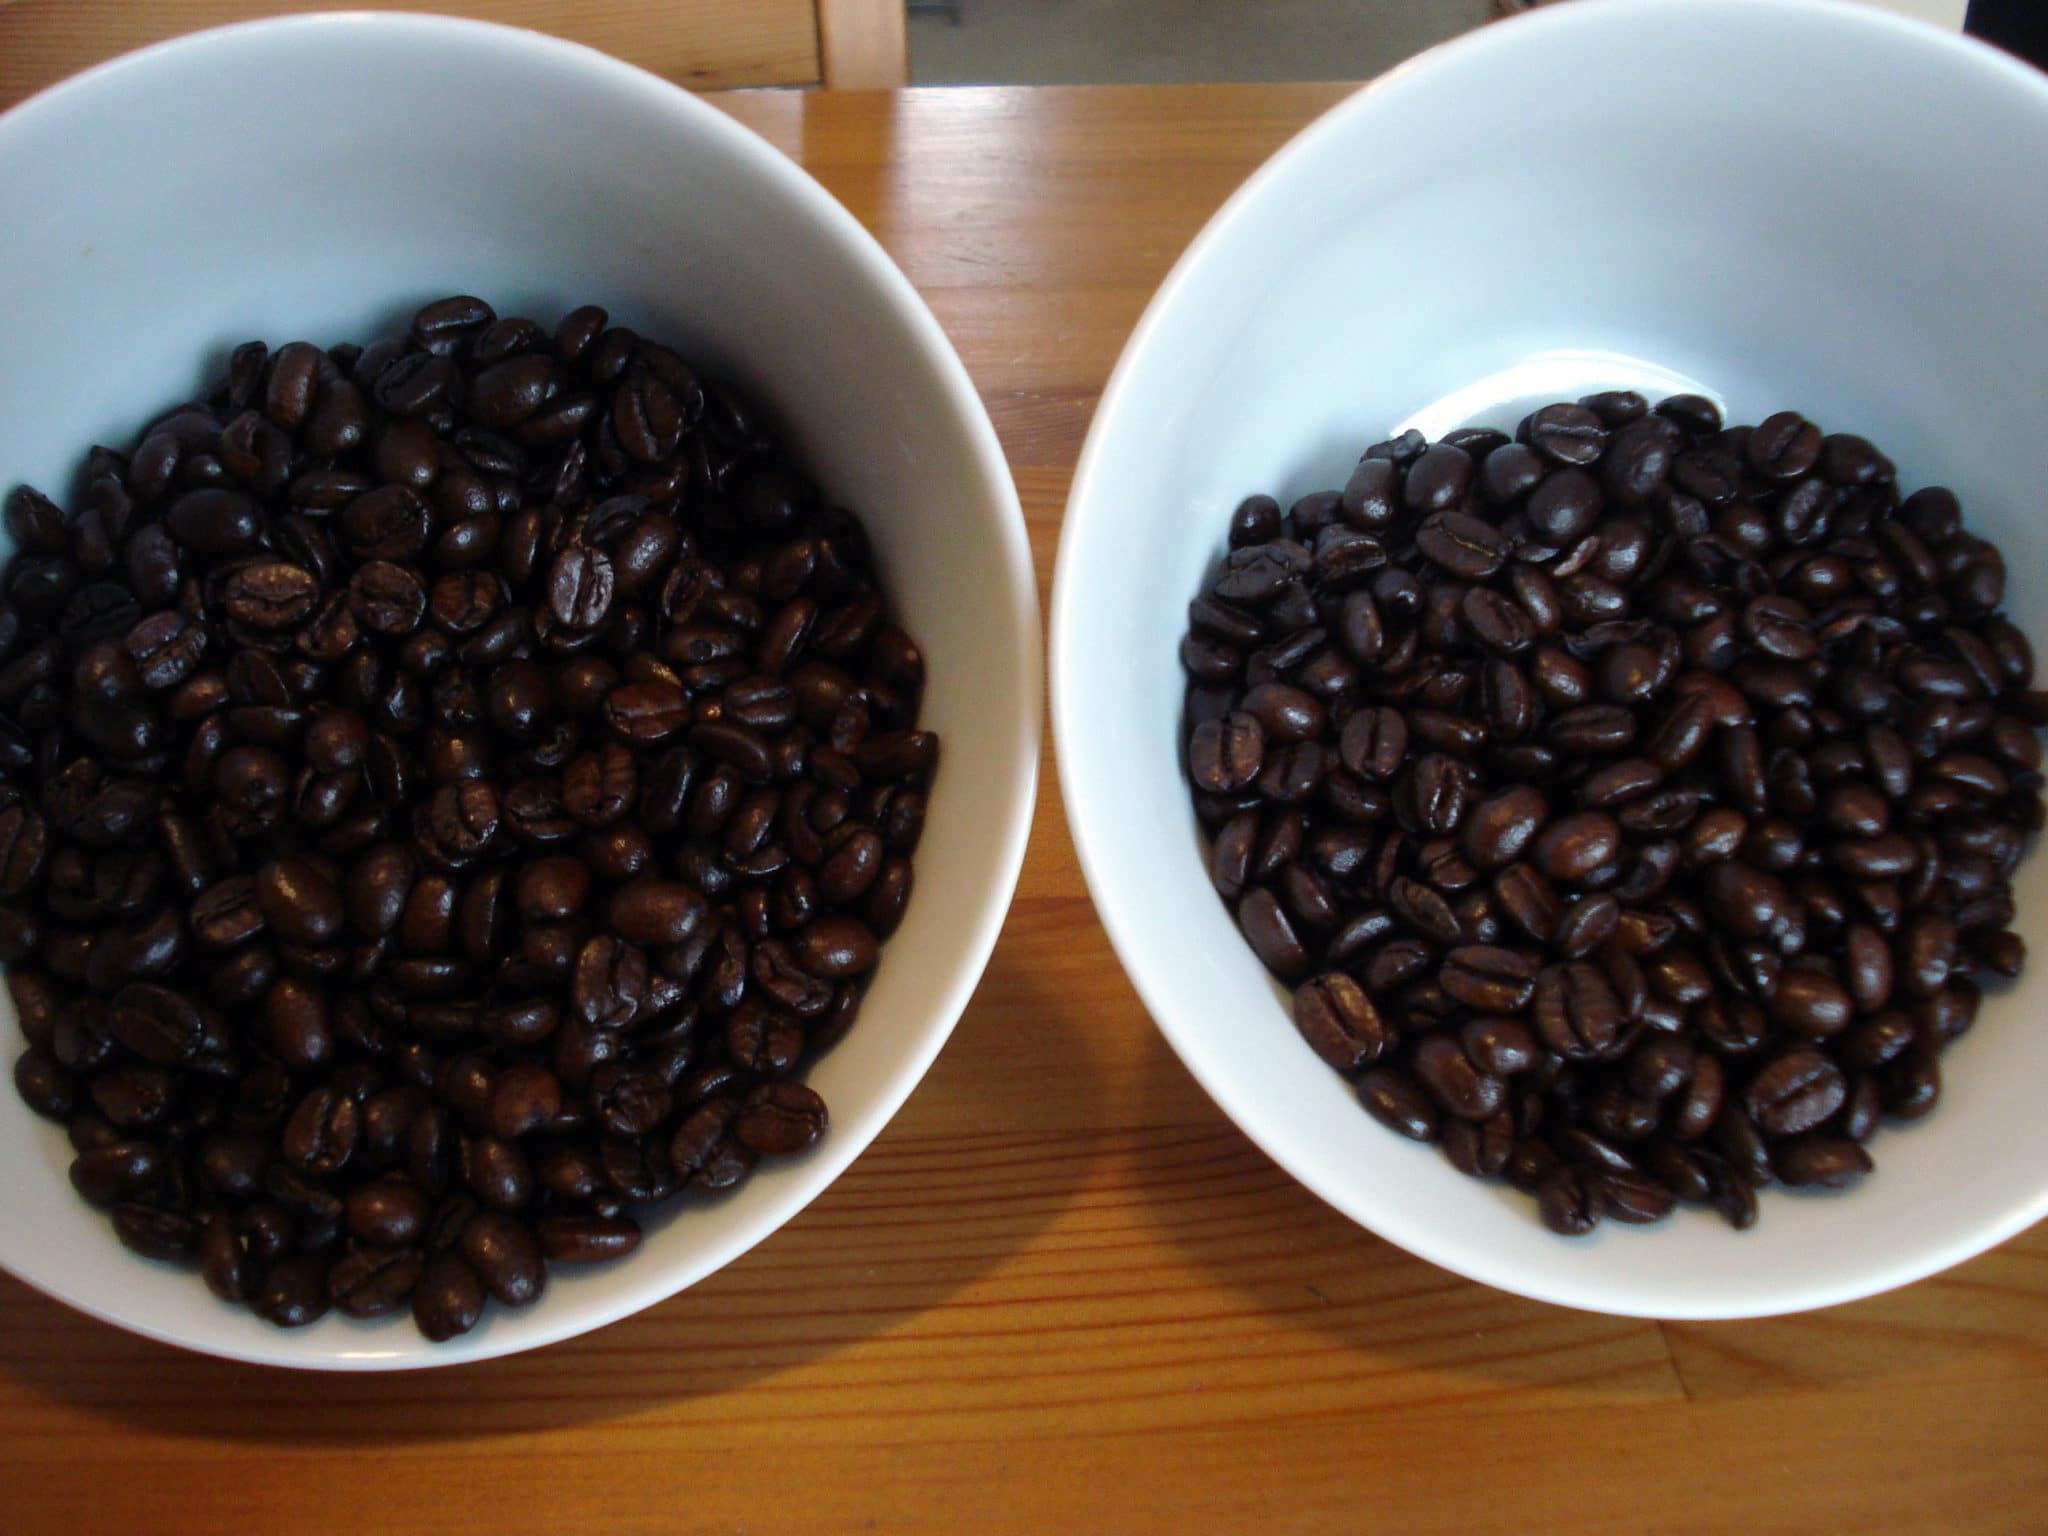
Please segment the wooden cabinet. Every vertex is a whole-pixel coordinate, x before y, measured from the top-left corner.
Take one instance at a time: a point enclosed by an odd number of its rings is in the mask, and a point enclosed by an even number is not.
[[[891,88],[905,83],[903,0],[615,0],[600,6],[566,0],[371,0],[353,8],[427,11],[475,17],[539,30],[589,45],[699,91],[767,84]],[[0,109],[87,67],[141,46],[201,29],[256,17],[338,8],[286,0],[0,0]]]

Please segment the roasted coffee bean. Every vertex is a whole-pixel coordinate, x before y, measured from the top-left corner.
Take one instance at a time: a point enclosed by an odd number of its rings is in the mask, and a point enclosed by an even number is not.
[[[349,1317],[370,1318],[385,1315],[407,1304],[425,1267],[425,1257],[416,1251],[371,1247],[357,1249],[336,1261],[328,1273],[328,1293],[336,1309]]]
[[[1583,958],[1603,948],[1619,931],[1623,915],[1619,901],[1611,894],[1601,893],[1581,898],[1560,918],[1550,938],[1557,951],[1569,959]]]
[[[1265,965],[1285,981],[1298,977],[1310,966],[1310,955],[1298,936],[1292,922],[1271,890],[1261,886],[1246,893],[1237,910],[1238,923],[1252,949]]]
[[[1816,971],[1787,969],[1766,1001],[1766,1008],[1774,1021],[1799,1035],[1828,1036],[1837,1033],[1849,1024],[1855,1012],[1855,1005],[1847,988],[1832,977]]]
[[[1493,892],[1499,909],[1519,927],[1526,936],[1540,942],[1547,941],[1557,930],[1564,917],[1566,908],[1549,881],[1530,864],[1512,864],[1497,874],[1493,882]]]
[[[1570,465],[1585,465],[1595,463],[1606,449],[1607,433],[1599,415],[1585,406],[1559,403],[1542,407],[1525,421],[1517,438],[1555,462]]]
[[[1544,967],[1537,976],[1533,1004],[1533,1021],[1538,1034],[1549,1048],[1567,1059],[1605,1056],[1621,1037],[1625,1019],[1623,1005],[1607,975],[1586,961]]]
[[[1440,1118],[1436,1106],[1411,1075],[1397,1068],[1375,1067],[1364,1072],[1357,1081],[1358,1094],[1365,1108],[1384,1125],[1413,1140],[1426,1142],[1436,1139]]]
[[[469,1331],[480,1321],[488,1298],[483,1284],[466,1261],[454,1251],[437,1252],[426,1264],[414,1287],[411,1302],[414,1320],[421,1333],[432,1341],[441,1342]]]
[[[1504,564],[1511,549],[1506,539],[1490,524],[1467,512],[1440,512],[1425,522],[1416,534],[1416,547],[1447,575],[1467,581],[1480,581],[1495,574]]]
[[[826,1129],[826,1108],[817,1094],[802,1083],[784,1080],[762,1084],[752,1090],[731,1122],[731,1135],[751,1152],[765,1156],[789,1155],[814,1143]]]
[[[1239,710],[1223,718],[1202,722],[1191,734],[1188,751],[1189,773],[1196,786],[1212,794],[1227,795],[1243,791],[1257,779],[1265,758],[1265,731],[1255,715]]]
[[[1298,1030],[1316,1053],[1332,1066],[1349,1073],[1370,1065],[1391,1050],[1395,1037],[1364,989],[1350,975],[1334,970],[1304,984],[1294,993],[1293,1012]]]
[[[606,920],[621,936],[636,943],[655,947],[684,943],[709,917],[710,906],[696,890],[684,884],[643,877],[620,886],[612,895],[606,909]]]
[[[314,946],[328,942],[340,933],[344,916],[344,894],[320,867],[309,860],[297,857],[278,860],[263,867],[256,879],[256,900],[268,930],[283,940]]]
[[[207,1284],[282,1324],[412,1307],[433,1338],[474,1327],[491,1292],[516,1305],[539,1293],[544,1253],[588,1263],[638,1242],[626,1201],[662,1199],[684,1177],[716,1189],[826,1133],[824,1104],[786,1074],[851,1026],[884,938],[903,920],[939,747],[916,722],[927,662],[878,593],[859,525],[795,472],[752,409],[665,349],[580,310],[553,333],[461,295],[422,309],[408,334],[364,348],[239,348],[224,391],[152,422],[133,454],[95,453],[77,517],[24,490],[6,506],[17,554],[0,584],[0,941],[27,1041],[14,1077],[30,1108],[67,1121],[81,1153],[74,1177],[140,1251],[200,1255]],[[1389,556],[1365,525],[1395,520],[1333,494],[1245,515],[1258,550],[1226,568],[1235,589],[1190,613],[1242,683],[1255,652],[1266,689],[1245,702],[1227,772],[1307,803],[1339,760],[1319,742],[1359,675],[1328,639],[1302,642],[1314,582],[1358,593]],[[1263,876],[1320,946],[1334,891],[1371,852],[1329,850],[1326,871],[1301,862],[1300,836]],[[685,1171],[668,1164],[674,1117],[714,1093],[731,1105]],[[682,517],[678,498],[693,484],[729,508]]]
[[[1601,1208],[1596,1192],[1601,1175],[1578,1168],[1559,1168],[1547,1174],[1535,1188],[1540,1216],[1546,1226],[1562,1235],[1582,1235],[1592,1230],[1600,1220]]]
[[[548,1068],[536,1062],[516,1062],[504,1068],[493,1078],[485,1118],[493,1136],[508,1143],[529,1132],[551,1128],[560,1114],[563,1100],[560,1082]],[[509,1032],[502,1025],[496,1032],[503,1039]]]
[[[280,1327],[307,1326],[325,1314],[330,1304],[327,1288],[329,1262],[317,1253],[302,1253],[281,1259],[270,1265],[250,1302],[252,1309],[266,1321]]]
[[[1295,985],[1297,1025],[1381,1118],[1412,1136],[1441,1136],[1454,1166],[1546,1189],[1562,1224],[1658,1219],[1678,1197],[1710,1204],[1738,1228],[1756,1219],[1756,1190],[1776,1179],[1838,1183],[1856,1176],[1879,1113],[1924,1114],[1939,1096],[1938,1053],[1975,1019],[1974,969],[2020,970],[2011,875],[2043,817],[2037,728],[2048,721],[2026,638],[2001,615],[2004,557],[1964,532],[1954,496],[1935,489],[1898,501],[1894,467],[1860,437],[1824,434],[1795,412],[1727,431],[1711,402],[1687,396],[1657,407],[1621,391],[1534,412],[1509,444],[1489,431],[1460,431],[1433,447],[1414,432],[1369,450],[1344,492],[1244,504],[1224,570],[1191,607],[1190,762],[1201,820],[1217,834],[1209,871],[1261,959]],[[1467,1074],[1516,1084],[1504,1131],[1480,1133]],[[1347,1027],[1368,1000],[1390,1036],[1365,1051]],[[1323,558],[1371,530],[1369,570]],[[1590,1157],[1599,1174],[1575,1184],[1557,1166]]]
[[[1651,1224],[1664,1219],[1674,1209],[1676,1197],[1669,1185],[1640,1173],[1615,1171],[1602,1174],[1593,1184],[1594,1192],[1601,1213],[1613,1219],[1630,1224]]]
[[[1591,532],[1597,522],[1604,503],[1599,481],[1580,468],[1552,470],[1530,494],[1524,509],[1532,530],[1550,545],[1570,547]]]
[[[417,1185],[401,1177],[389,1176],[355,1187],[344,1200],[346,1223],[351,1234],[364,1243],[389,1248],[405,1248],[425,1234],[429,1212],[428,1201]]]
[[[1842,1189],[1872,1171],[1874,1165],[1867,1152],[1853,1140],[1821,1135],[1805,1135],[1788,1141],[1773,1150],[1773,1166],[1777,1176],[1786,1185],[1794,1187],[1817,1186]]]
[[[1748,465],[1766,479],[1775,482],[1796,480],[1810,471],[1820,458],[1823,439],[1819,429],[1794,412],[1786,411],[1767,417],[1749,436],[1745,447]]]
[[[1441,1144],[1447,1160],[1461,1172],[1474,1177],[1487,1177],[1504,1172],[1513,1152],[1513,1130],[1511,1118],[1504,1110],[1482,1122],[1454,1119],[1444,1122],[1440,1127]]]
[[[1478,802],[1465,817],[1460,842],[1467,857],[1481,870],[1495,870],[1516,860],[1548,822],[1549,808],[1541,793],[1528,785],[1517,785]]]
[[[1531,957],[1511,949],[1482,945],[1453,948],[1445,955],[1438,982],[1453,999],[1481,1013],[1506,1014],[1517,1012],[1528,1003],[1534,992],[1537,964]]]
[[[547,1259],[556,1263],[584,1264],[608,1261],[631,1253],[639,1244],[642,1235],[638,1223],[628,1218],[587,1215],[563,1215],[543,1218],[536,1223],[537,1235]]]
[[[238,491],[222,488],[190,490],[172,502],[164,520],[169,531],[181,546],[203,555],[232,555],[254,548],[261,538],[262,513],[257,501]]]
[[[1480,1017],[1468,1020],[1460,1030],[1460,1042],[1466,1054],[1480,1071],[1498,1076],[1509,1077],[1536,1068],[1542,1053],[1537,1041],[1527,1028],[1515,1019],[1502,1017]]]
[[[105,1207],[150,1192],[166,1174],[160,1150],[146,1141],[115,1141],[78,1154],[70,1166],[70,1179],[76,1191],[93,1204]]]
[[[522,1221],[498,1211],[479,1211],[461,1229],[457,1249],[488,1292],[506,1306],[525,1306],[538,1299],[546,1276],[540,1248],[531,1230]]]
[[[1363,708],[1351,715],[1340,734],[1339,751],[1340,761],[1348,771],[1370,780],[1387,781],[1393,778],[1407,760],[1409,734],[1405,718],[1395,708]]]
[[[792,945],[796,961],[811,975],[830,980],[838,980],[862,974],[874,967],[878,951],[877,941],[873,933],[857,919],[849,917],[824,917],[806,926],[795,935]]]
[[[1745,1092],[1743,1102],[1758,1127],[1773,1137],[1796,1136],[1823,1124],[1843,1105],[1847,1086],[1839,1068],[1819,1050],[1797,1046],[1774,1058],[1761,1070]]]
[[[1532,860],[1543,873],[1555,880],[1576,881],[1609,864],[1621,851],[1621,830],[1612,817],[1600,812],[1580,812],[1552,821],[1531,848]]]
[[[323,1179],[332,1177],[348,1163],[355,1149],[360,1130],[359,1111],[354,1099],[330,1086],[323,1086],[306,1095],[292,1112],[284,1128],[279,1148],[286,1160],[307,1175]]]
[[[1728,859],[1709,864],[1700,887],[1710,914],[1737,935],[1746,938],[1763,938],[1775,930],[1791,910],[1791,899],[1782,882],[1770,874],[1740,860]]]
[[[1444,1034],[1430,1033],[1417,1042],[1413,1055],[1413,1070],[1416,1078],[1443,1109],[1460,1118],[1473,1121],[1485,1120],[1501,1108],[1507,1093],[1505,1081],[1476,1067],[1456,1040]]]

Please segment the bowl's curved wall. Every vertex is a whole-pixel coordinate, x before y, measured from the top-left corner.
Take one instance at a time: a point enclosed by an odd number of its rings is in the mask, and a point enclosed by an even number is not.
[[[196,389],[241,339],[367,340],[440,293],[467,291],[546,323],[590,300],[740,382],[779,419],[828,493],[864,516],[894,602],[930,662],[925,718],[945,747],[906,923],[890,944],[858,1029],[811,1072],[835,1119],[818,1150],[652,1231],[633,1259],[584,1273],[555,1272],[545,1301],[527,1312],[496,1311],[472,1336],[430,1348],[401,1322],[358,1326],[336,1317],[289,1335],[215,1302],[193,1278],[162,1275],[127,1253],[68,1187],[63,1133],[32,1118],[9,1088],[0,1101],[0,1263],[78,1306],[171,1341],[260,1360],[337,1368],[447,1363],[540,1344],[627,1314],[710,1272],[773,1230],[830,1182],[887,1121],[942,1046],[986,962],[1020,866],[1035,791],[1039,725],[1039,620],[1022,517],[994,433],[957,357],[905,278],[843,208],[768,144],[677,88],[585,49],[518,31],[424,16],[334,15],[264,23],[191,37],[103,66],[0,119],[0,487],[26,480],[62,497],[89,443],[125,444],[149,415]]]
[[[1735,1237],[1706,1215],[1567,1243],[1543,1231],[1523,1197],[1455,1175],[1437,1153],[1392,1137],[1309,1051],[1206,880],[1176,751],[1185,604],[1221,549],[1229,508],[1255,489],[1289,497],[1341,483],[1361,448],[1468,386],[1531,362],[1582,389],[1641,380],[1641,361],[1710,383],[1739,421],[1787,406],[1882,444],[1912,483],[1945,482],[1961,493],[1971,525],[2008,549],[2014,616],[2048,639],[2048,588],[2031,561],[2048,501],[2048,307],[2039,298],[2048,233],[2048,80],[1987,49],[1863,7],[1806,0],[1581,0],[1470,35],[1394,71],[1316,123],[1249,182],[1184,256],[1132,338],[1093,426],[1068,508],[1054,594],[1055,731],[1071,823],[1098,909],[1151,1012],[1205,1088],[1269,1153],[1328,1201],[1413,1252],[1504,1288],[1586,1307],[1671,1316],[1739,1315],[1819,1305],[1899,1284],[1963,1258],[2048,1213],[2048,1119],[2037,1108],[2048,1059],[2048,964],[1987,1005],[1976,1033],[1944,1058],[1947,1103],[1930,1121],[1873,1142],[1879,1173],[1846,1199],[1771,1196],[1757,1230]],[[2017,886],[2027,938],[2048,950],[2048,861],[2034,860]]]

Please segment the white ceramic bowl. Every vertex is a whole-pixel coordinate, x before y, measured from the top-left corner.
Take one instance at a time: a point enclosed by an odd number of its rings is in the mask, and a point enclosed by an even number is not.
[[[503,1354],[583,1332],[669,1296],[762,1240],[826,1187],[877,1134],[933,1061],[983,970],[1020,868],[1035,788],[1040,702],[1037,604],[1022,515],[991,426],[954,351],[905,278],[842,206],[772,147],[682,90],[588,50],[519,31],[422,16],[336,15],[257,24],[192,37],[113,62],[0,117],[0,483],[28,480],[61,495],[89,443],[124,443],[150,414],[191,391],[240,339],[369,340],[428,298],[463,290],[549,323],[578,302],[603,301],[618,321],[677,343],[766,402],[823,486],[865,517],[888,588],[930,662],[925,718],[945,746],[907,920],[889,944],[858,1028],[810,1074],[834,1114],[831,1132],[805,1157],[767,1166],[736,1193],[657,1224],[630,1259],[578,1273],[558,1268],[541,1303],[521,1312],[498,1309],[461,1341],[428,1346],[406,1319],[281,1331],[213,1299],[195,1278],[129,1255],[68,1187],[63,1133],[29,1115],[9,1086],[0,1099],[0,1263],[23,1279],[111,1322],[190,1347],[257,1361],[348,1370],[431,1365]]]
[[[1055,733],[1070,821],[1097,907],[1145,1003],[1189,1068],[1247,1134],[1321,1197],[1386,1238],[1447,1267],[1511,1291],[1591,1309],[1679,1318],[1760,1314],[1824,1305],[1905,1283],[1985,1249],[2047,1213],[2048,963],[2038,963],[1944,1059],[1944,1102],[1930,1120],[1876,1138],[1877,1175],[1843,1197],[1766,1194],[1758,1226],[1738,1235],[1707,1214],[1570,1241],[1542,1229],[1524,1195],[1456,1175],[1438,1154],[1381,1129],[1293,1031],[1286,1008],[1208,884],[1175,745],[1186,603],[1222,549],[1228,511],[1253,490],[1290,498],[1341,482],[1363,446],[1413,424],[1433,435],[1469,419],[1510,427],[1530,402],[1616,386],[1703,388],[1746,422],[1786,405],[1881,443],[1912,482],[1953,485],[1973,526],[2010,552],[2012,611],[2038,640],[2048,640],[2048,589],[2032,564],[2048,482],[2048,308],[2041,299],[2048,239],[2048,78],[1958,37],[1838,0],[1578,0],[1469,35],[1395,70],[1310,127],[1245,185],[1184,255],[1132,337],[1096,417],[1074,485],[1059,555],[1053,625]],[[2023,932],[2048,954],[2048,860],[2036,857],[2017,882]]]

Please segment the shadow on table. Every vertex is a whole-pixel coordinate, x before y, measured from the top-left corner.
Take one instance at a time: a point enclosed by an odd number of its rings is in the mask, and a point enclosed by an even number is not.
[[[1363,1409],[1452,1407],[1461,1412],[1491,1401],[1524,1408],[1539,1390],[1547,1403],[1589,1395],[1607,1402],[1676,1396],[1683,1390],[1657,1323],[1578,1312],[1521,1298],[1458,1277],[1371,1234],[1309,1192],[1255,1146],[1204,1096],[1198,1110],[1214,1125],[1207,1198],[1191,1204],[1181,1152],[1170,1158],[1135,1155],[1132,1172],[1164,1235],[1201,1269],[1257,1306],[1282,1336],[1275,1349],[1296,1349],[1328,1381],[1329,1344],[1339,1345],[1357,1365],[1354,1378],[1337,1371],[1337,1396]],[[1141,1123],[1188,1125],[1190,1097],[1200,1097],[1185,1069],[1160,1039],[1143,1072]]]
[[[1090,1174],[1088,1158],[1076,1154],[1034,1166],[1030,1196],[978,1200],[942,1246],[917,1237],[958,1213],[952,1193],[927,1202],[921,1192],[941,1177],[963,1123],[980,1128],[963,1139],[1000,1150],[1034,1113],[1030,1095],[1004,1094],[997,1036],[1022,1011],[1078,1058],[1088,1054],[1084,1020],[1061,1008],[1015,944],[1003,943],[952,1044],[895,1122],[832,1189],[759,1248],[675,1298],[605,1329],[534,1352],[445,1369],[381,1374],[312,1374],[250,1366],[188,1353],[101,1325],[0,1274],[0,1400],[26,1391],[61,1406],[150,1434],[277,1445],[438,1443],[492,1438],[642,1415],[730,1392],[802,1368],[908,1323],[996,1266],[1055,1218]],[[1002,997],[999,1014],[978,998]]]

